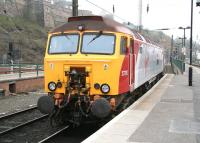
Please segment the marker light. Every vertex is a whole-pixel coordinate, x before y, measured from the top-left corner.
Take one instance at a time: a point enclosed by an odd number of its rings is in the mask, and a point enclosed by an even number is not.
[[[100,84],[99,83],[95,83],[94,86],[94,88],[98,90],[99,88],[100,90]]]
[[[62,85],[61,81],[58,81],[57,84],[57,88],[61,88],[62,86]]]
[[[79,31],[83,31],[84,29],[84,25],[78,25],[78,29]]]

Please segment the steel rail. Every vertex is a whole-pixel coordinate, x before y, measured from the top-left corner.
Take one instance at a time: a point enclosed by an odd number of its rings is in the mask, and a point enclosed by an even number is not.
[[[69,124],[68,126],[66,126],[61,129],[53,134],[42,140],[37,143],[43,143],[51,139],[62,132],[68,128],[69,128]]]
[[[37,106],[35,105],[32,107],[21,110],[8,114],[4,115],[5,116],[0,116],[0,120],[7,118],[12,117],[16,115],[21,114],[28,111],[32,110],[37,109]]]
[[[0,131],[0,136],[12,131],[14,131],[14,130],[19,128],[30,124],[35,122],[39,120],[41,120],[48,117],[48,115],[42,115],[42,116],[32,120],[26,122],[18,125],[16,126],[1,132]]]

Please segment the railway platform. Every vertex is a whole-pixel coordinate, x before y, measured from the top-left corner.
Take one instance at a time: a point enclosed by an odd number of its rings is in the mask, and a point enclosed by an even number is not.
[[[127,142],[136,143],[196,143],[200,142],[200,76],[200,69],[193,67],[193,86],[188,86],[188,68],[186,65],[186,72],[181,75],[176,75],[170,74],[166,75],[149,91],[132,105],[100,129],[95,133],[82,142],[84,143],[129,143]]]
[[[39,71],[38,74],[35,72],[30,72],[22,73],[20,76],[22,77],[19,77],[19,73],[4,74],[0,74],[0,82],[9,81],[17,80],[22,79],[26,79],[39,77],[43,77],[44,75],[43,71]]]
[[[44,76],[44,72],[43,71],[40,71],[36,72],[30,72],[18,73],[0,74],[0,96],[15,95],[13,94],[19,93],[28,92],[36,90],[39,88],[40,89],[42,89],[44,85],[43,86],[44,79],[43,81]]]

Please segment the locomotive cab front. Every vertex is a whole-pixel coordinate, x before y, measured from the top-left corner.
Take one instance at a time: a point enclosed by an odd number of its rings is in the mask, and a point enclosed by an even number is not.
[[[126,56],[121,54],[121,47],[124,46],[126,53],[127,42],[122,43],[120,38],[128,36],[122,33],[100,28],[94,29],[96,28],[91,28],[87,25],[88,21],[81,21],[83,25],[80,25],[80,21],[74,21],[67,23],[72,28],[63,30],[57,29],[59,30],[49,33],[46,51],[44,61],[45,91],[49,93],[48,96],[41,97],[38,101],[38,107],[41,112],[51,114],[63,110],[63,119],[75,123],[77,123],[84,118],[90,117],[101,118],[106,118],[116,106],[116,98],[118,95],[128,91],[127,87],[122,87],[121,83],[129,85],[128,66],[123,66]],[[95,23],[104,22],[96,20],[88,22],[94,22],[94,27]]]

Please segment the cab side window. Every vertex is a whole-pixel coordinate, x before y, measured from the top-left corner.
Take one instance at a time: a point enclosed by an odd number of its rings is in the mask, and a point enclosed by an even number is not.
[[[120,44],[120,53],[121,55],[125,55],[126,54],[127,42],[127,38],[125,37],[121,37]]]

